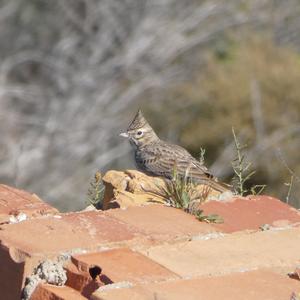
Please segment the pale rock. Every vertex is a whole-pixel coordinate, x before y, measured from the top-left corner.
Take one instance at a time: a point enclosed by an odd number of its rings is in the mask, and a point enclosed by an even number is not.
[[[103,204],[103,208],[104,210],[112,208],[126,208],[130,206],[136,206],[154,203],[165,203],[164,192],[167,186],[166,182],[163,178],[150,176],[138,171],[134,170],[119,171],[111,170],[106,173],[103,178],[103,182],[105,186],[105,190]],[[217,200],[220,196],[220,192],[208,188],[204,185],[197,185],[196,190],[205,194],[207,200],[212,199]]]

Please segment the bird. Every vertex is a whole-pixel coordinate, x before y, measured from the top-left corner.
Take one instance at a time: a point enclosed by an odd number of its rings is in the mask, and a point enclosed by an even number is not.
[[[150,176],[159,176],[171,180],[173,179],[175,170],[178,176],[182,178],[186,178],[198,184],[205,184],[217,191],[222,193],[229,190],[229,185],[219,182],[207,168],[205,165],[192,156],[188,151],[181,146],[169,143],[160,139],[143,115],[142,111],[139,109],[135,116],[125,132],[121,133],[120,136],[127,138],[134,150],[134,156],[137,169]]]

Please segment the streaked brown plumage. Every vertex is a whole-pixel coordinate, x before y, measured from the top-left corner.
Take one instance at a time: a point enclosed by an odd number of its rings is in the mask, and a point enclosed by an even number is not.
[[[159,138],[139,110],[128,128],[126,133],[122,133],[121,136],[128,138],[135,151],[135,161],[138,169],[150,175],[161,176],[170,179],[172,178],[174,171],[174,167],[179,176],[186,176],[195,182],[209,185],[214,189],[221,192],[227,191],[228,187],[224,184],[217,182],[217,180],[209,171],[206,167],[197,160],[187,151],[183,148],[177,145],[171,144],[159,139]]]

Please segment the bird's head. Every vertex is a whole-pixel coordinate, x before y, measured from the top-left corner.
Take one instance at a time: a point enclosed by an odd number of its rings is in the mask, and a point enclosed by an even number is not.
[[[145,146],[158,140],[158,138],[156,134],[152,128],[144,117],[141,111],[139,110],[130,124],[126,132],[120,134],[120,136],[128,138],[130,143],[135,147],[137,148]]]

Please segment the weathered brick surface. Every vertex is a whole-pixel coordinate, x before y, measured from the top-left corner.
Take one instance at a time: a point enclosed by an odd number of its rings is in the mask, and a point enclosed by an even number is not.
[[[67,280],[66,285],[76,290],[84,296],[89,298],[91,294],[101,286],[104,285],[99,279],[100,278],[92,279],[88,271],[80,271],[72,262],[66,264],[65,268],[67,273]]]
[[[77,255],[73,255],[70,262],[66,266],[68,280],[66,284],[71,287],[79,291],[86,297],[88,297],[100,286],[118,282],[129,281],[132,283],[155,282],[179,278],[179,276],[141,254],[128,248],[118,248],[94,253]],[[90,269],[96,268],[101,268],[102,273],[93,280],[91,276]]]
[[[24,276],[25,262],[20,262],[14,258],[14,254],[12,253],[15,249],[4,249],[0,248],[0,285],[1,295],[2,299],[9,300],[20,299],[21,290],[23,283]]]
[[[101,289],[95,292],[91,298],[93,300],[151,300],[155,299],[174,300],[199,300],[203,299],[216,300],[257,300],[280,300],[285,299],[289,300],[293,291],[300,291],[299,283],[285,276],[265,270],[259,270],[250,272],[235,273],[224,276],[216,277],[208,277],[186,280],[178,280],[161,283],[138,286],[120,289],[114,289],[101,291]]]
[[[78,292],[70,287],[64,286],[63,287],[50,285],[48,284],[39,284],[38,286],[32,295],[30,299],[31,300],[81,300],[85,300],[87,299]]]
[[[204,210],[204,214],[217,214],[224,219],[224,224],[215,224],[214,226],[220,230],[228,233],[236,231],[246,230],[247,229],[258,230],[260,226],[267,224],[274,226],[284,226],[300,222],[300,212],[279,200],[268,196],[253,196],[245,198],[234,198],[230,201],[223,202],[211,201],[204,204],[200,208]]]
[[[218,275],[233,272],[237,272],[267,267],[270,268],[286,267],[291,266],[293,271],[295,265],[300,264],[300,228],[290,228],[292,229],[269,231],[257,232],[249,234],[245,232],[232,234],[219,238],[207,240],[196,240],[169,245],[165,245],[155,246],[142,251],[148,257],[166,267],[170,270],[184,277],[188,277],[208,275]]]
[[[16,216],[21,213],[25,214],[27,218],[29,217],[33,217],[50,214],[57,213],[56,209],[42,201],[37,195],[28,193],[28,192],[0,184],[0,224],[8,222],[12,216]]]
[[[0,231],[0,263],[8,272],[0,282],[0,288],[6,295],[6,300],[19,298],[22,285],[26,276],[30,275],[33,269],[39,261],[48,257],[54,257],[60,254],[85,250],[94,251],[99,248],[108,246],[133,240],[138,233],[134,229],[119,221],[101,213],[102,212],[85,212],[51,216],[33,219],[28,220],[17,224],[3,225]]]
[[[3,244],[19,249],[28,254],[55,254],[61,252],[79,248],[84,249],[95,249],[114,243],[131,240],[136,236],[138,232],[124,223],[108,216],[99,211],[94,211],[90,212],[85,212],[55,215],[44,218],[34,219],[15,224],[2,226],[0,233],[0,238]]]
[[[102,270],[102,275],[109,279],[112,283],[124,281],[129,281],[133,283],[137,283],[166,280],[178,278],[179,276],[175,274],[166,268],[158,264],[140,253],[139,253],[128,248],[119,248],[100,252],[81,255],[74,255],[71,260],[76,267],[88,274],[89,268],[95,266],[99,266]]]
[[[162,205],[148,205],[146,206],[140,206],[130,207],[124,210],[120,209],[115,209],[107,211],[106,214],[134,227],[143,232],[147,236],[152,239],[165,242],[175,240],[186,239],[193,236],[204,235],[219,231],[213,226],[204,222],[200,222],[193,216],[179,209],[169,207]]]
[[[64,263],[68,278],[65,287],[58,287],[45,284],[40,284],[32,296],[32,300],[85,299],[103,300],[116,299],[152,299],[217,299],[231,300],[250,299],[288,299],[292,292],[300,293],[299,281],[285,276],[289,272],[293,272],[300,264],[300,216],[299,212],[276,199],[265,196],[242,198],[234,198],[224,202],[211,201],[203,205],[204,214],[219,214],[224,220],[224,224],[211,224],[200,222],[193,216],[178,209],[156,204],[104,211],[95,211],[61,214],[35,196],[23,191],[0,185],[0,220],[4,220],[0,225],[0,281],[1,299],[10,300],[19,299],[26,275],[30,275],[39,262],[63,254],[71,258]],[[28,218],[24,221],[11,225],[10,217],[23,212]],[[101,274],[93,279],[89,271],[98,266],[103,270]],[[259,227],[264,224],[269,224],[270,230],[260,232]],[[127,181],[125,189],[129,190],[130,185]],[[130,187],[135,190],[139,185]]]

